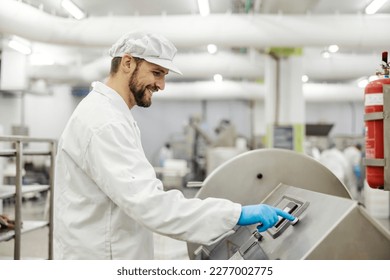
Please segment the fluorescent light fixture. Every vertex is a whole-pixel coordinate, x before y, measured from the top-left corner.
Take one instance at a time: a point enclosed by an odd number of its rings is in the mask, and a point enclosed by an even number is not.
[[[214,54],[216,53],[218,49],[216,45],[214,44],[209,44],[207,47],[207,49],[210,54]]]
[[[75,4],[70,0],[62,0],[61,5],[69,14],[78,20],[82,19],[86,17],[86,14]]]
[[[366,7],[365,12],[367,14],[374,14],[388,1],[386,0],[374,0]]]
[[[210,14],[210,11],[209,0],[198,0],[198,4],[199,10],[201,16],[206,16]]]
[[[215,74],[214,77],[214,81],[217,82],[222,82],[223,80],[223,76],[220,74]]]
[[[12,36],[14,37],[9,41],[8,46],[13,49],[25,55],[27,55],[31,54],[32,50],[31,49],[30,43],[26,40],[22,38],[16,36]]]
[[[339,50],[339,46],[337,45],[331,45],[328,47],[328,51],[331,53],[335,53]]]
[[[302,75],[302,79],[301,77],[302,82],[306,83],[307,81],[308,83],[309,77],[306,75]]]

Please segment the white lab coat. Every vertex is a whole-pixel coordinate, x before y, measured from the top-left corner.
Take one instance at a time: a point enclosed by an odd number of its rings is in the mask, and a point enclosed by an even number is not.
[[[344,154],[349,163],[352,167],[355,166],[360,166],[361,162],[362,155],[360,150],[354,146],[349,146],[344,150]]]
[[[331,148],[322,152],[320,156],[319,161],[334,173],[346,186],[350,188],[353,177],[352,169],[344,154],[336,148]]]
[[[154,170],[146,158],[140,142],[140,132],[127,105],[118,93],[100,82],[96,82],[93,90],[78,106],[71,117],[60,139],[56,163],[56,173],[54,193],[54,259],[153,259],[153,238],[152,231],[178,239],[201,244],[210,244],[219,240],[232,233],[241,212],[241,205],[227,200],[214,198],[200,199],[185,199],[180,191],[176,190],[165,192],[161,183],[156,177]]]

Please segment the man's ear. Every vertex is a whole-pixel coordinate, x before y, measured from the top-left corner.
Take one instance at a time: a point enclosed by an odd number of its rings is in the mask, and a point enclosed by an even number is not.
[[[131,68],[133,60],[133,57],[129,55],[126,54],[122,57],[121,62],[121,69],[126,73],[130,72],[131,70],[132,72]]]

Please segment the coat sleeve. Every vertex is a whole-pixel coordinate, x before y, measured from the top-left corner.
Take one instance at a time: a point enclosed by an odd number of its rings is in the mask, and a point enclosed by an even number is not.
[[[134,220],[153,231],[180,240],[201,244],[208,245],[218,241],[233,232],[233,227],[237,224],[241,211],[241,205],[224,199],[214,198],[209,198],[202,200],[197,198],[189,199],[185,198],[181,192],[177,190],[163,191],[161,180],[157,179],[153,168],[146,158],[142,149],[137,143],[137,134],[127,125],[118,123],[107,125],[95,133],[89,142],[85,155],[82,168],[108,197],[123,211]]]

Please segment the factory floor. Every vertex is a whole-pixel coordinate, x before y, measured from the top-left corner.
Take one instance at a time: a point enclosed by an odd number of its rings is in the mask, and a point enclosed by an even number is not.
[[[48,259],[48,226],[40,229],[22,234],[21,241],[21,250],[20,254],[22,259]],[[160,260],[169,259],[179,260],[180,259],[188,259],[186,243],[181,241],[155,234],[155,258]],[[46,198],[43,194],[42,196],[33,198],[25,199],[22,206],[22,216],[24,220],[42,220],[45,215]],[[14,240],[13,239],[4,242],[0,242],[0,259],[13,259],[14,253]],[[5,214],[9,217],[14,217],[14,202],[7,200],[3,200],[3,214]],[[185,197],[189,198],[194,197],[199,189],[183,187],[179,189],[183,192]]]
[[[26,233],[22,235],[21,244],[21,255],[22,259],[48,259],[48,228],[46,227],[41,229]],[[186,243],[156,234],[155,237],[155,258],[162,260],[166,259],[171,260],[188,259]],[[23,203],[22,211],[23,219],[29,220],[40,219],[45,215],[46,196],[42,196],[37,198],[25,200]],[[13,259],[14,251],[14,241],[10,240],[5,242],[0,242],[0,259]],[[3,214],[13,217],[14,205],[12,202],[4,201],[3,206]],[[184,187],[179,189],[183,192],[185,197],[190,198],[195,196],[198,190],[197,188],[192,188]],[[384,227],[390,231],[390,219],[386,218],[387,219],[377,219]]]

